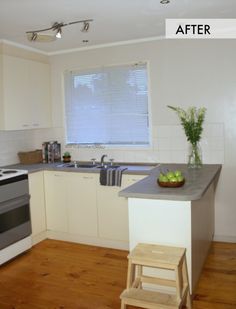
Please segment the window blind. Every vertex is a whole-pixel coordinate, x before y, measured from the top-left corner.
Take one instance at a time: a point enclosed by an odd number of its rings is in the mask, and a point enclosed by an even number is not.
[[[66,74],[65,78],[66,88],[65,112],[66,118],[66,133],[67,143],[84,144],[126,145],[145,145],[149,144],[149,128],[148,105],[147,74],[147,68],[146,64],[135,64],[100,68],[80,71],[72,71]]]

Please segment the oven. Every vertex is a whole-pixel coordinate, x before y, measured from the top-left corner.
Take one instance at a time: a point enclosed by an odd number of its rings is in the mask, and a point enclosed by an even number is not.
[[[27,171],[3,169],[0,172],[0,265],[11,259],[17,255],[27,250],[32,246],[31,241],[30,199],[28,181],[28,176]]]

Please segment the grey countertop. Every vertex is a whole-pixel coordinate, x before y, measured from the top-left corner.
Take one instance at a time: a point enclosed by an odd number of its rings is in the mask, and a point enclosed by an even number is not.
[[[204,194],[212,183],[218,179],[221,169],[221,165],[204,165],[199,169],[190,169],[184,164],[164,164],[152,170],[151,171],[149,176],[138,182],[119,192],[119,196],[131,198],[156,199],[167,200],[171,200],[190,201],[200,199]],[[180,170],[183,172],[185,179],[185,183],[182,187],[176,188],[166,188],[160,187],[157,183],[157,179],[161,171],[165,172],[167,169],[172,170]]]
[[[222,165],[212,164],[214,165],[204,165],[199,169],[189,169],[186,164],[160,164],[151,164],[139,163],[135,164],[127,163],[118,163],[121,167],[126,168],[124,174],[148,175],[143,179],[125,189],[119,192],[119,196],[130,198],[136,198],[170,200],[190,201],[200,199],[204,194],[212,183],[218,179]],[[28,170],[29,173],[32,173],[45,170],[52,171],[74,172],[83,173],[100,173],[100,169],[96,168],[74,168],[62,166],[60,168],[61,163],[45,164],[40,163],[38,164],[32,164],[28,165],[18,164],[7,166],[8,168]],[[168,170],[180,170],[183,172],[185,179],[185,184],[179,188],[162,188],[157,183],[157,179],[161,171],[165,172]]]
[[[26,170],[29,172],[27,173],[32,173],[45,170],[52,171],[72,172],[85,173],[100,173],[100,169],[98,168],[81,168],[67,167],[61,162],[56,162],[58,163],[45,164],[41,163],[35,164],[17,164],[6,166],[3,167],[5,168],[18,169]],[[135,164],[127,163],[116,163],[114,164],[119,165],[126,170],[122,173],[127,174],[148,175],[149,175],[154,168],[159,164],[155,163],[139,163]]]

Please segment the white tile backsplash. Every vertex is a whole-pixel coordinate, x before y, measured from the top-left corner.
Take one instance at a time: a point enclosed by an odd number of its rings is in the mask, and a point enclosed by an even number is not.
[[[156,126],[156,131],[157,129],[156,136],[157,138],[164,137],[162,138],[166,137],[169,138],[167,137],[171,137],[172,133],[171,130],[172,132],[171,128],[172,126],[163,125],[161,126]]]
[[[184,131],[181,125],[172,125],[171,128],[171,137],[177,137],[184,138],[185,136]]]
[[[158,153],[158,158],[157,162],[164,163],[169,163],[173,162],[171,160],[171,152],[168,150],[161,151],[161,149]]]
[[[73,160],[89,161],[91,158],[95,158],[99,161],[103,153],[108,155],[107,161],[112,157],[117,162],[149,162],[172,163],[187,163],[188,147],[188,143],[185,136],[184,131],[181,125],[162,125],[153,127],[152,133],[153,131],[152,147],[149,149],[132,149],[126,148],[122,149],[110,148],[96,148],[72,147],[70,146],[66,149],[71,152]],[[202,150],[203,160],[204,163],[224,163],[224,126],[220,123],[209,124],[204,125],[204,130],[207,128],[203,135],[200,145]],[[56,134],[60,135],[60,131]]]
[[[37,149],[41,149],[42,145],[42,142],[50,140],[57,140],[62,141],[60,139],[62,135],[62,129],[59,130],[55,129],[39,129],[37,130],[30,130],[8,131],[0,131],[0,166],[3,166],[18,163],[19,159],[17,153],[21,151],[31,151]]]
[[[178,125],[153,126],[153,135],[152,148],[148,149],[136,149],[96,148],[88,148],[73,146],[66,147],[63,128],[43,129],[23,131],[0,131],[0,141],[1,145],[0,154],[0,165],[2,166],[19,162],[17,154],[20,151],[27,151],[39,149],[44,141],[57,140],[62,146],[62,155],[64,151],[70,151],[73,160],[88,161],[95,157],[98,162],[103,154],[108,154],[107,160],[112,158],[117,162],[149,162],[172,163],[187,163],[188,145],[182,127]],[[200,144],[201,146],[204,163],[224,163],[224,125],[220,123],[214,123],[204,125],[203,137]]]
[[[18,155],[16,154],[20,151],[27,151],[32,150],[32,146],[34,142],[33,135],[32,131],[0,131],[0,145],[1,143],[0,152],[0,166],[2,166],[19,162]]]
[[[205,124],[204,127],[203,133],[203,137],[207,136],[208,137],[218,137],[216,138],[224,137],[224,123],[212,123],[210,124]]]

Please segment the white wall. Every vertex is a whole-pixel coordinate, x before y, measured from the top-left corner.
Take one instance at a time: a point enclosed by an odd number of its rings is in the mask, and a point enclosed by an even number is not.
[[[235,193],[236,151],[236,63],[236,40],[161,40],[159,41],[102,48],[51,56],[53,97],[53,116],[54,126],[63,126],[63,71],[70,69],[76,69],[114,64],[132,63],[132,62],[148,60],[150,72],[149,76],[151,97],[152,127],[153,143],[152,148],[143,150],[127,149],[118,150],[114,149],[71,149],[73,158],[77,160],[88,160],[93,157],[99,158],[102,153],[106,153],[117,161],[172,162],[186,162],[187,148],[185,137],[176,115],[165,106],[170,105],[185,107],[192,106],[207,106],[207,113],[204,132],[202,141],[203,159],[205,163],[224,163],[216,195],[216,239],[236,241],[236,223]]]

